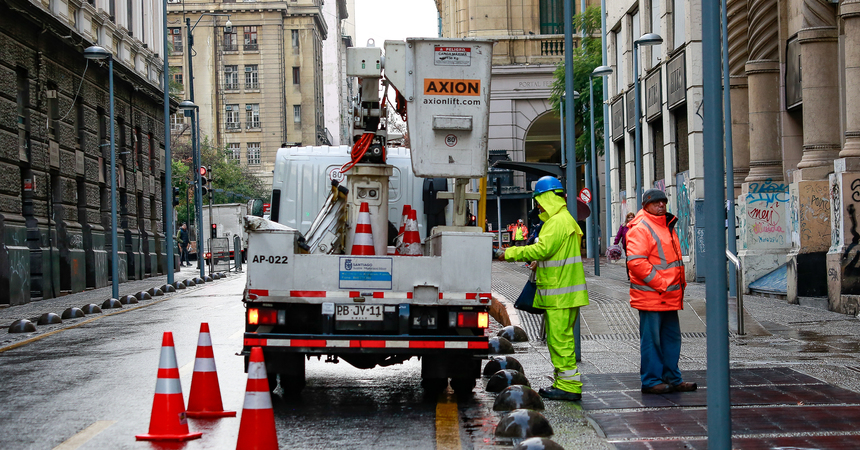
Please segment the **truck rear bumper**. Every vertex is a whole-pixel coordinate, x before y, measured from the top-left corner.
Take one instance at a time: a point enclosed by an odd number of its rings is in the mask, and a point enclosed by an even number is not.
[[[484,336],[373,336],[351,335],[290,335],[271,333],[251,333],[244,333],[244,350],[247,351],[252,347],[258,346],[273,350],[288,352],[315,354],[369,353],[386,354],[409,354],[414,355],[446,353],[461,354],[486,355],[488,351],[488,338]]]

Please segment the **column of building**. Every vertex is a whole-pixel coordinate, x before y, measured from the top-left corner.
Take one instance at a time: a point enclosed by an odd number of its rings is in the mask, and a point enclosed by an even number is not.
[[[834,173],[830,175],[829,185],[830,191],[830,214],[832,234],[831,246],[826,256],[829,309],[840,312],[856,314],[858,310],[858,295],[860,295],[860,258],[860,230],[858,226],[857,209],[860,202],[860,0],[844,0],[839,7],[839,16],[842,20],[844,45],[844,87],[845,123],[844,144],[834,163]]]
[[[790,223],[792,248],[787,259],[787,301],[797,304],[799,296],[823,296],[827,293],[825,259],[831,239],[828,198],[829,184],[829,174],[833,171],[832,162],[837,156],[841,145],[839,133],[839,109],[833,99],[838,98],[838,71],[835,66],[838,56],[836,13],[831,5],[821,0],[806,0],[802,6],[803,27],[797,35],[801,55],[803,114],[803,154],[797,170],[793,172],[789,188],[790,198]]]
[[[739,218],[739,228],[738,255],[743,264],[742,280],[745,286],[783,264],[791,245],[788,230],[788,185],[784,182],[780,141],[780,78],[778,10],[778,0],[753,0],[748,3],[749,36],[748,57],[745,67],[747,78],[749,98],[749,172],[741,187],[736,212]]]

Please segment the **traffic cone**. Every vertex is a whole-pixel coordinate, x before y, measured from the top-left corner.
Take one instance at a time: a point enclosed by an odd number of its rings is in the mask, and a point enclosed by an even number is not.
[[[404,231],[403,246],[402,255],[409,256],[422,256],[422,253],[417,221],[416,216],[416,210],[410,209]]]
[[[369,208],[368,203],[362,201],[356,226],[351,255],[375,255]]]
[[[252,347],[248,367],[248,377],[246,391],[236,450],[252,449],[257,450],[278,449],[278,443],[271,398],[263,354],[261,347]]]
[[[179,371],[177,366],[173,336],[171,332],[164,332],[156,386],[151,416],[149,434],[136,435],[136,440],[175,441],[182,441],[200,438],[202,433],[190,433],[187,422],[185,406],[180,383]]]
[[[201,323],[196,356],[187,412],[188,417],[202,418],[235,417],[237,411],[224,411],[222,401],[208,323]]]
[[[402,214],[402,218],[398,234],[395,240],[396,244],[395,255],[400,255],[403,244],[403,240],[405,227],[406,223],[408,220],[408,214],[411,209],[411,205],[404,205]]]

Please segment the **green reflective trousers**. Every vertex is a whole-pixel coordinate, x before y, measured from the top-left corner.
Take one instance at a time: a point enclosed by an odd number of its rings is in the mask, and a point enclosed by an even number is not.
[[[559,309],[545,309],[545,324],[547,345],[554,368],[554,378],[553,387],[560,389],[567,392],[582,393],[581,375],[578,371],[576,363],[576,353],[574,333],[574,325],[579,311],[579,307]]]

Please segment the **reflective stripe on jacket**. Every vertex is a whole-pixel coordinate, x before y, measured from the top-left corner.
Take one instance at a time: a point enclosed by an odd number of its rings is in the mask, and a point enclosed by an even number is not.
[[[630,300],[632,308],[648,311],[667,311],[683,309],[683,298],[686,285],[684,269],[678,236],[674,229],[677,219],[674,215],[668,213],[664,216],[655,216],[642,209],[628,225],[630,229],[627,234],[627,266],[630,278]]]
[[[589,304],[584,271],[580,252],[581,230],[566,208],[564,200],[551,191],[538,196],[536,200],[546,210],[541,216],[545,221],[541,229],[539,238],[534,244],[521,247],[512,247],[505,250],[505,259],[511,261],[538,261],[536,272],[537,291],[533,306],[544,309],[560,309],[584,306]]]

